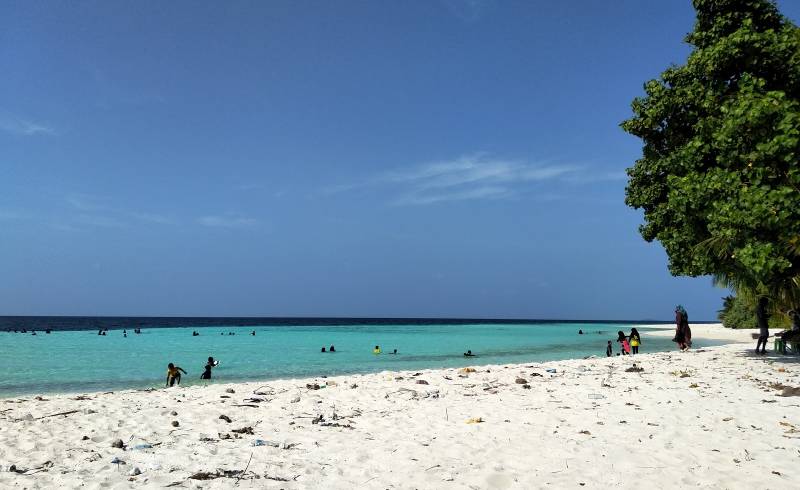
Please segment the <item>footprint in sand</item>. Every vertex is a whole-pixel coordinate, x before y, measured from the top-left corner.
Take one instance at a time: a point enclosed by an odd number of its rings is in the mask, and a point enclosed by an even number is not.
[[[495,473],[486,478],[487,488],[498,489],[503,489],[510,488],[513,483],[512,479],[506,475]]]

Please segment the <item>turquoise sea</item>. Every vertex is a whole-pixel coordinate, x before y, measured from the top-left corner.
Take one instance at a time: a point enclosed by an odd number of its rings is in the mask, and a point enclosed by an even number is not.
[[[199,379],[207,357],[212,356],[221,363],[213,372],[213,382],[225,382],[375,372],[385,370],[409,370],[505,363],[521,363],[605,355],[606,340],[615,340],[617,330],[630,332],[631,324],[613,323],[560,323],[556,322],[443,324],[415,322],[411,324],[372,324],[366,323],[325,325],[215,326],[206,321],[204,326],[171,328],[142,327],[142,333],[137,335],[129,327],[125,338],[122,329],[111,329],[103,337],[95,330],[55,330],[49,335],[37,329],[37,335],[0,331],[0,397],[61,392],[86,392],[163,386],[167,363],[172,362],[189,372],[182,379],[182,385],[205,383]],[[648,338],[646,328],[640,328],[643,338],[641,353],[676,349],[668,338]],[[334,344],[336,353],[320,353],[321,348]],[[478,356],[466,359],[462,354],[469,349]],[[379,344],[384,353],[375,356],[372,351]],[[194,329],[201,335],[191,336]],[[619,345],[613,342],[615,354]],[[396,348],[397,355],[388,354]],[[585,335],[576,334],[581,328]]]

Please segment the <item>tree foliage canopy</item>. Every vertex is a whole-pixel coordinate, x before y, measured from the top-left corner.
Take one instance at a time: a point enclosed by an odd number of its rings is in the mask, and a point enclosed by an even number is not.
[[[659,78],[645,83],[645,95],[632,101],[633,117],[622,123],[623,129],[643,140],[643,155],[629,170],[625,204],[644,211],[644,223],[639,230],[646,241],[661,241],[668,255],[672,274],[695,276],[713,274],[735,277],[739,283],[752,286],[765,285],[771,288],[796,288],[800,270],[800,47],[800,29],[780,14],[775,4],[767,0],[693,0],[698,20],[686,39],[694,48],[684,65],[668,67]]]

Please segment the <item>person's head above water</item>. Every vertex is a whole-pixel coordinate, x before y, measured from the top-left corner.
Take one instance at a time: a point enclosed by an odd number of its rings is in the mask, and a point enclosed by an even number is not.
[[[173,363],[169,363],[168,366],[169,369],[174,369],[174,367],[175,367]]]

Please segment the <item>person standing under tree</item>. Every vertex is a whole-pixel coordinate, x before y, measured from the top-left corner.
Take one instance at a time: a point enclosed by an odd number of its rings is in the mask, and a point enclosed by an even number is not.
[[[756,310],[757,323],[759,330],[759,335],[756,348],[756,354],[759,354],[759,348],[761,348],[760,354],[766,354],[766,346],[769,335],[768,324],[768,315],[767,311],[768,299],[765,297],[760,297],[758,303]]]

